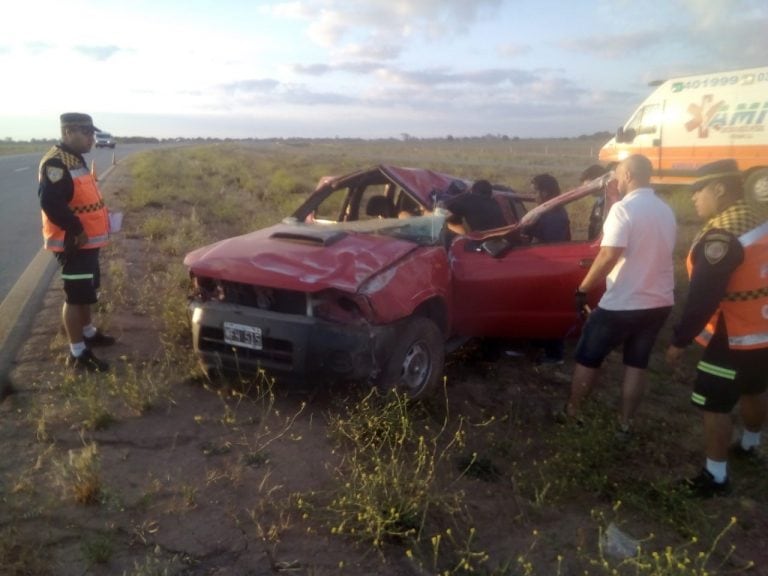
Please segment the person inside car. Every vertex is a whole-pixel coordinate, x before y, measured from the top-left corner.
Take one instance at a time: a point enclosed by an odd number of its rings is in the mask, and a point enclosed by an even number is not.
[[[507,225],[505,218],[499,205],[492,195],[492,184],[486,180],[477,180],[468,191],[451,198],[445,202],[445,207],[450,213],[448,220],[448,229],[457,234],[500,228]]]
[[[529,230],[528,234],[532,240],[541,243],[567,242],[571,240],[570,223],[567,211],[562,205],[543,213]],[[552,175],[544,173],[534,176],[531,181],[531,190],[538,196],[539,202],[543,203],[558,196],[561,192],[558,181]],[[563,365],[564,347],[564,339],[549,339],[545,340],[534,341],[534,345],[542,346],[544,353],[543,357],[536,361],[538,365]]]
[[[571,240],[570,223],[567,211],[564,206],[558,206],[542,214],[528,230],[528,235],[535,241],[542,243],[567,242]],[[544,173],[534,176],[531,181],[531,189],[538,197],[540,204],[558,196],[561,191],[558,181],[552,175]]]

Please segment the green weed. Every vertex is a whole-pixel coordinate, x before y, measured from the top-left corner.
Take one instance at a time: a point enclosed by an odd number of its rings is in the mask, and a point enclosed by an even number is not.
[[[529,469],[521,468],[526,472],[519,472],[520,485],[532,493],[536,501],[542,504],[544,495],[556,501],[583,490],[596,495],[610,497],[616,493],[616,479],[611,473],[628,458],[627,448],[615,438],[615,415],[610,409],[597,405],[590,408],[581,425],[571,424],[554,428],[545,438],[546,450],[541,457],[533,462]]]
[[[366,542],[377,548],[389,541],[419,541],[429,512],[455,513],[459,495],[438,483],[438,468],[454,457],[463,444],[464,434],[460,424],[451,432],[447,418],[434,430],[428,420],[419,421],[414,417],[415,409],[405,396],[393,391],[382,397],[374,390],[347,409],[345,414],[330,416],[329,429],[344,457],[342,463],[332,471],[337,480],[336,492],[328,507],[332,534],[344,534]]]
[[[244,461],[247,465],[257,465],[268,460],[267,451],[272,443],[285,439],[300,441],[302,436],[294,434],[294,424],[306,407],[306,403],[302,401],[294,411],[283,415],[276,406],[275,381],[262,370],[251,376],[240,376],[235,388],[218,392],[224,408],[223,423],[241,432],[241,445],[245,448]],[[246,407],[246,420],[241,420],[240,413]]]
[[[111,389],[116,396],[122,399],[125,404],[133,411],[139,414],[143,414],[153,408],[161,399],[170,399],[171,395],[169,385],[176,367],[163,362],[151,363],[143,363],[137,367],[134,363],[124,362],[120,370],[111,372],[108,377]]]
[[[93,566],[99,564],[107,564],[112,557],[114,552],[114,545],[113,538],[107,534],[98,534],[92,537],[87,538],[81,542],[81,551],[89,566]]]
[[[108,375],[86,373],[80,374],[70,372],[62,374],[62,387],[68,396],[74,411],[72,417],[77,419],[84,428],[94,430],[101,430],[105,429],[114,422],[114,417],[110,409]]]
[[[173,234],[176,223],[170,212],[162,212],[159,214],[151,215],[142,221],[140,232],[142,236],[152,241],[161,240]]]

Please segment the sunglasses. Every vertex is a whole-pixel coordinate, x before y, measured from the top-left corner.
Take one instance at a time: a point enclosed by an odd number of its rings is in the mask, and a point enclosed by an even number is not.
[[[74,131],[79,132],[85,135],[90,135],[95,133],[95,132],[94,128],[85,126],[75,126],[71,128]]]

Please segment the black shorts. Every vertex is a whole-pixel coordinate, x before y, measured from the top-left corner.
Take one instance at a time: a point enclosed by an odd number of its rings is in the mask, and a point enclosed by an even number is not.
[[[590,368],[599,368],[606,357],[616,347],[623,343],[623,362],[626,366],[643,369],[647,367],[654,344],[659,332],[671,311],[671,307],[637,310],[612,311],[598,307],[589,316],[583,328],[575,353],[576,362]]]
[[[691,403],[705,411],[716,413],[730,413],[742,395],[760,395],[768,389],[768,374],[765,369],[768,365],[768,348],[749,350],[733,350],[729,348],[726,331],[720,322],[714,335],[705,349],[701,360],[697,366],[697,377],[691,397]]]
[[[62,267],[61,274],[67,303],[75,305],[87,305],[96,303],[98,299],[97,292],[100,285],[99,248],[79,250],[70,255],[59,252],[54,253]]]

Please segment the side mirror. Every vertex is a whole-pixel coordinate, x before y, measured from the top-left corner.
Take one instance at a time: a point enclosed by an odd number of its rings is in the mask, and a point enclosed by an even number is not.
[[[616,135],[616,143],[630,143],[635,139],[636,133],[633,128],[629,128],[625,130],[623,127],[618,127]]]
[[[481,249],[492,257],[495,258],[501,258],[512,248],[512,244],[508,239],[503,237],[499,238],[490,238],[484,241],[481,245]]]

